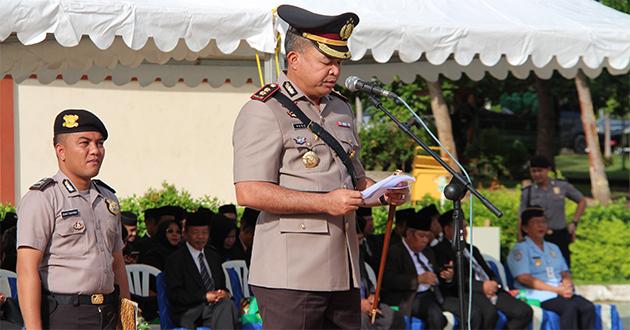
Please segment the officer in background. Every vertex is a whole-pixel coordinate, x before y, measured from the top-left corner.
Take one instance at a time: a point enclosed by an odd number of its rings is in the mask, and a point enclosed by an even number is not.
[[[107,130],[99,118],[85,110],[63,110],[55,119],[53,143],[60,170],[51,178],[45,178],[35,183],[23,197],[18,206],[18,259],[17,264],[19,303],[27,329],[115,329],[117,322],[119,297],[130,298],[122,250],[120,209],[114,190],[99,180],[91,180],[98,174],[105,155],[104,142],[108,136]]]
[[[255,230],[249,281],[259,304],[265,328],[305,329],[324,328],[360,329],[360,310],[358,241],[355,228],[355,212],[359,206],[365,206],[360,191],[374,182],[367,178],[358,157],[360,146],[353,113],[347,100],[332,90],[339,76],[341,61],[350,58],[347,40],[360,19],[353,12],[334,16],[319,15],[294,6],[283,5],[278,7],[277,14],[290,25],[285,42],[287,70],[276,83],[266,85],[252,96],[251,100],[241,109],[234,127],[234,180],[238,204],[261,210]],[[407,199],[409,189],[387,192],[383,202],[399,205]]]
[[[529,165],[532,184],[522,189],[519,211],[519,215],[527,208],[533,205],[540,205],[544,210],[545,217],[548,223],[548,230],[544,240],[558,245],[567,264],[570,269],[570,255],[569,244],[575,240],[575,235],[577,226],[586,206],[586,201],[582,194],[572,185],[566,181],[549,178],[549,172],[552,167],[551,163],[545,156],[537,155],[530,160]],[[572,220],[567,225],[567,221],[565,213],[565,199],[567,198],[578,204],[577,208]],[[518,238],[522,241],[521,223],[521,219],[519,219],[518,226]]]

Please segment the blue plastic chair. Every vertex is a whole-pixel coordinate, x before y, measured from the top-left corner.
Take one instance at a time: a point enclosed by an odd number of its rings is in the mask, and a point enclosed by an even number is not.
[[[170,312],[170,303],[167,296],[166,289],[167,285],[166,284],[165,275],[163,271],[162,273],[158,274],[156,278],[156,284],[158,303],[158,307],[160,323],[160,328],[170,330],[170,329],[177,330],[185,330],[185,328],[176,328],[172,320]],[[204,327],[197,327],[196,330],[210,330],[210,328]]]

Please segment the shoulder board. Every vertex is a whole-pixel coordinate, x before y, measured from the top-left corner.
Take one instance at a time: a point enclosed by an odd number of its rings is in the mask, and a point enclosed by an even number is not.
[[[48,186],[52,183],[55,182],[54,179],[50,178],[42,178],[42,179],[33,184],[29,189],[32,190],[38,190],[42,191]]]
[[[333,95],[341,99],[345,102],[349,102],[348,99],[339,92],[335,90],[332,90],[330,94],[331,95]]]
[[[102,181],[98,179],[93,179],[95,180],[91,180],[97,185],[103,187],[107,189],[113,193],[115,194],[116,192],[115,190],[106,184]]]
[[[265,102],[274,94],[280,89],[279,85],[275,83],[271,83],[264,86],[256,92],[255,93],[251,95],[251,99],[263,102]]]
[[[521,190],[522,191],[524,191],[529,189],[533,186],[531,185],[527,185],[529,186],[522,187]]]

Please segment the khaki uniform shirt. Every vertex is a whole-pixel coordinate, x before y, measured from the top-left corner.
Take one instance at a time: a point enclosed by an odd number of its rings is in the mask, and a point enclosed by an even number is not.
[[[354,215],[333,217],[327,214],[302,214],[280,215],[262,211],[256,226],[252,252],[249,280],[250,284],[264,287],[316,291],[337,291],[350,289],[350,268],[352,271],[352,285],[357,288],[360,277],[358,263],[358,240],[356,234]],[[234,149],[234,182],[255,181],[271,182],[288,189],[306,192],[324,193],[343,188],[352,189],[352,180],[344,165],[329,146],[310,131],[272,96],[265,102],[251,100],[241,110],[235,123],[233,139]],[[347,102],[338,96],[330,95],[323,97],[319,107],[313,105],[295,85],[283,74],[277,83],[285,94],[312,120],[320,124],[337,139],[346,151],[354,150],[356,155],[353,159],[357,180],[365,176],[364,170],[358,159],[360,147],[353,114]],[[301,158],[308,151],[315,152],[320,160],[316,167],[307,168]]]
[[[538,205],[544,209],[544,214],[551,230],[558,230],[566,228],[565,203],[565,197],[577,203],[584,197],[574,186],[567,182],[562,180],[556,180],[550,179],[547,187],[543,188],[534,183],[522,189],[519,211],[519,215],[529,206],[533,206]]]
[[[44,253],[40,268],[40,274],[43,287],[50,292],[68,294],[79,294],[110,293],[114,291],[113,253],[122,251],[122,245],[120,212],[117,199],[113,192],[106,188],[92,183],[85,198],[63,172],[59,171],[53,178],[54,182],[39,190],[31,190],[25,194],[18,206],[17,247],[32,247]]]

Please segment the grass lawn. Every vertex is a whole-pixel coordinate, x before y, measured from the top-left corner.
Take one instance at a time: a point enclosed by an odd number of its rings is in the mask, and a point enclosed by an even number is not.
[[[568,178],[581,179],[589,179],[589,168],[588,155],[559,155],[554,158],[558,169],[561,171],[562,175]],[[622,159],[620,155],[613,155],[612,163],[606,166],[606,173],[609,180],[629,181],[630,176],[630,160],[626,155],[626,168],[622,170]]]

